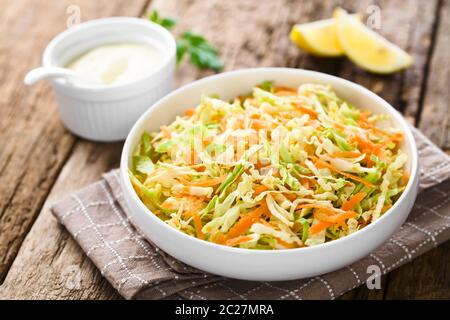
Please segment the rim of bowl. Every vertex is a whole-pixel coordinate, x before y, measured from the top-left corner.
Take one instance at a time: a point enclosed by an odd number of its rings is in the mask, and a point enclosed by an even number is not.
[[[168,30],[161,26],[151,21],[135,17],[108,17],[87,21],[61,32],[52,39],[45,49],[43,54],[42,61],[42,66],[55,66],[52,56],[54,50],[63,39],[73,36],[78,33],[83,32],[87,29],[100,25],[112,25],[120,23],[127,23],[152,29],[156,32],[160,34],[169,45],[167,52],[163,52],[164,62],[155,70],[144,77],[128,82],[121,84],[117,84],[93,87],[85,86],[76,86],[68,84],[59,79],[53,80],[54,83],[65,88],[76,91],[91,92],[110,92],[119,89],[126,89],[156,77],[170,65],[171,61],[175,58],[176,52],[176,43],[174,38]],[[146,37],[152,39],[151,35]]]
[[[173,91],[155,103],[139,118],[130,131],[126,139],[122,152],[120,164],[120,170],[122,182],[121,187],[125,186],[126,190],[141,209],[150,213],[149,218],[154,220],[161,227],[176,235],[183,237],[188,241],[192,241],[196,242],[200,245],[210,246],[218,250],[223,250],[238,254],[251,254],[265,255],[286,254],[289,252],[310,252],[320,250],[323,248],[337,246],[341,243],[352,241],[353,238],[361,236],[375,228],[377,224],[387,219],[386,217],[393,212],[411,191],[418,174],[418,152],[414,138],[408,124],[401,114],[385,100],[363,86],[339,77],[311,70],[275,67],[264,67],[262,68],[249,68],[225,72],[219,74],[208,76],[185,85]],[[364,94],[371,97],[386,110],[393,117],[398,120],[401,128],[406,137],[405,143],[409,144],[408,156],[411,157],[411,167],[410,178],[406,187],[400,197],[391,208],[386,211],[380,218],[361,229],[353,233],[338,239],[313,246],[289,249],[265,250],[257,250],[253,249],[229,247],[193,237],[173,228],[165,223],[155,215],[151,210],[146,207],[137,195],[128,176],[128,162],[129,154],[132,150],[131,139],[141,127],[143,123],[155,107],[162,105],[173,96],[194,86],[197,86],[216,78],[226,78],[245,73],[265,73],[272,72],[300,73],[319,76],[326,80],[326,78],[341,82],[355,90],[359,90]]]

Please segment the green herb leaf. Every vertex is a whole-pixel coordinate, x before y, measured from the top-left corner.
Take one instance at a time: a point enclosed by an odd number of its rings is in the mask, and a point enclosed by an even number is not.
[[[159,23],[159,15],[157,11],[155,10],[154,10],[150,13],[149,18],[149,20],[156,23]]]
[[[173,28],[176,24],[176,20],[174,18],[168,17],[163,19],[162,19],[160,24],[167,29],[171,30],[169,29]]]
[[[185,42],[180,39],[178,41],[177,39],[176,46],[177,66],[179,65],[183,58],[187,50],[187,46]]]
[[[179,64],[182,60],[185,53],[188,53],[190,57],[189,59],[191,63],[198,67],[202,69],[211,69],[217,71],[223,69],[223,64],[218,55],[218,51],[208,43],[206,39],[200,35],[188,30],[189,31],[184,32],[181,37],[177,41],[177,61]]]
[[[169,17],[161,18],[156,10],[153,10],[150,14],[148,18],[151,21],[160,25],[169,30],[175,26],[176,22],[177,21],[173,18]]]
[[[186,30],[176,41],[177,67],[188,53],[189,57],[189,60],[192,64],[201,69],[211,69],[215,71],[219,71],[223,69],[223,64],[218,55],[218,50],[211,45],[204,37],[189,30]],[[153,10],[148,17],[149,20],[162,26],[170,30],[176,23],[175,19],[168,17],[162,18],[156,10]]]

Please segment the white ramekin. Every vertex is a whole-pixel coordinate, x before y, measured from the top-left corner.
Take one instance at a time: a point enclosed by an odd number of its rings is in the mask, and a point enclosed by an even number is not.
[[[72,85],[61,79],[50,80],[59,106],[60,115],[67,128],[76,135],[87,139],[99,141],[115,141],[124,139],[135,122],[152,104],[172,90],[175,64],[176,48],[175,40],[167,30],[160,26],[144,19],[124,17],[115,17],[90,21],[71,28],[63,32],[54,38],[45,49],[42,61],[44,68],[53,66],[62,67],[75,57],[90,49],[100,45],[113,43],[136,42],[150,43],[160,48],[164,54],[164,61],[158,70],[141,79],[126,84],[96,87],[79,87]]]
[[[249,280],[272,281],[289,280],[314,276],[336,270],[361,259],[386,241],[397,230],[407,217],[415,201],[418,187],[418,153],[411,130],[402,116],[384,100],[364,87],[343,79],[321,73],[306,70],[282,68],[261,68],[228,72],[202,79],[178,89],[156,103],[139,119],[128,135],[123,149],[120,169],[123,194],[134,224],[157,246],[174,257],[190,265],[208,272],[228,277]],[[331,85],[338,95],[359,107],[378,113],[390,114],[392,120],[391,125],[402,130],[406,137],[400,148],[409,156],[406,166],[410,173],[410,180],[404,192],[393,206],[375,222],[356,232],[340,239],[311,247],[280,250],[256,250],[228,247],[201,240],[181,232],[163,222],[144,205],[135,192],[128,176],[128,169],[131,164],[132,153],[144,130],[151,131],[157,130],[161,125],[168,124],[188,108],[198,104],[202,94],[219,94],[222,99],[231,99],[236,96],[248,94],[255,85],[259,84],[265,80],[273,80],[276,84],[296,87],[303,83],[319,83]]]

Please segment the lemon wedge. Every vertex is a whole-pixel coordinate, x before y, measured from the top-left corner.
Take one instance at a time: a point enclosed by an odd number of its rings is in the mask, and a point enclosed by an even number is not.
[[[325,20],[321,20],[309,23],[294,25],[291,31],[290,36],[291,41],[297,45],[298,47],[307,52],[314,55],[328,57],[334,57],[343,55],[344,52],[338,40],[336,32],[336,25],[334,19],[327,19]]]
[[[385,74],[391,73],[406,68],[412,64],[412,57],[400,48],[367,27],[359,20],[342,9],[337,9],[333,15],[336,21],[336,33],[340,44],[348,58],[365,70],[376,73]]]

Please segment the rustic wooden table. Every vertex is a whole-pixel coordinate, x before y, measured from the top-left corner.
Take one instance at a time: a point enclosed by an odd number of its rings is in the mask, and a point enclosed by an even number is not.
[[[169,0],[99,1],[1,0],[0,5],[0,86],[0,298],[53,299],[111,299],[120,298],[65,230],[56,221],[49,210],[51,204],[65,195],[99,178],[103,172],[118,166],[121,143],[111,144],[93,143],[75,137],[64,128],[57,114],[57,109],[49,86],[43,82],[31,88],[22,85],[24,73],[40,64],[41,53],[51,38],[66,28],[67,8],[74,4],[80,7],[82,21],[109,16],[140,16],[152,8],[157,8],[162,14],[176,17],[179,22],[174,32],[190,28],[203,34],[219,48],[227,70],[264,66],[282,66],[311,69],[337,75],[364,85],[386,99],[442,148],[450,148],[450,120],[448,102],[450,95],[450,62],[448,57],[450,46],[450,0],[407,0],[328,1],[250,0]],[[359,70],[345,59],[318,59],[305,55],[289,42],[288,34],[292,24],[329,17],[336,6],[341,5],[350,10],[366,12],[371,4],[376,4],[381,10],[381,33],[411,53],[415,61],[414,65],[404,72],[389,76],[375,76]],[[345,299],[450,298],[450,242],[435,249],[384,277],[381,290],[368,290],[364,286],[345,294]],[[177,72],[178,86],[208,74],[184,64]]]

